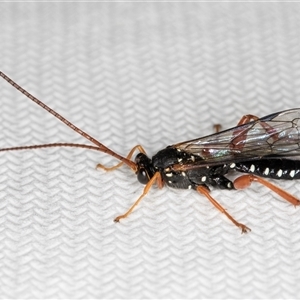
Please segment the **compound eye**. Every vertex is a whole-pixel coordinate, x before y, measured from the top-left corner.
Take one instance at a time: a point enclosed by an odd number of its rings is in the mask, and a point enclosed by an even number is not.
[[[137,178],[139,182],[143,184],[147,184],[149,181],[149,177],[145,169],[143,168],[142,168],[138,170],[137,174]]]

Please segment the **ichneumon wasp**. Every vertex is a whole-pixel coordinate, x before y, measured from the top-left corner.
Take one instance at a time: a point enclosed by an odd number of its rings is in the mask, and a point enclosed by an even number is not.
[[[251,115],[245,115],[235,127],[207,136],[169,146],[155,154],[152,158],[148,157],[142,146],[138,145],[132,148],[126,158],[111,150],[91,136],[77,127],[25,90],[6,75],[0,71],[0,76],[34,102],[46,110],[68,126],[94,144],[90,145],[69,143],[59,143],[3,148],[0,151],[22,150],[52,147],[79,147],[103,152],[114,157],[120,161],[115,167],[106,167],[98,163],[97,167],[109,171],[114,170],[125,164],[136,173],[138,181],[145,185],[143,192],[126,213],[115,218],[115,222],[127,217],[146,195],[153,184],[157,184],[160,189],[165,185],[179,189],[193,189],[206,197],[217,209],[223,213],[238,227],[245,233],[251,229],[235,220],[210,194],[209,186],[224,189],[242,189],[250,186],[253,181],[260,183],[276,193],[295,206],[300,205],[300,201],[289,193],[267,181],[263,177],[288,180],[300,179],[300,127],[300,109],[292,109],[272,114],[261,118]],[[225,175],[233,171],[248,173],[239,177],[232,182]],[[131,158],[136,150],[140,151],[133,162]]]

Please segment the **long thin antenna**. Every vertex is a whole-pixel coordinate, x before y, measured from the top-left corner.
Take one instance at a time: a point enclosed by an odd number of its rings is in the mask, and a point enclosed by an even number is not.
[[[87,148],[97,150],[94,148],[98,148],[98,150],[114,157],[121,161],[127,165],[133,170],[136,171],[136,164],[132,161],[126,158],[121,156],[110,149],[85,132],[80,129],[73,124],[58,113],[56,112],[41,101],[28,92],[7,76],[7,75],[0,71],[0,76],[4,79],[15,88],[22,93],[31,100],[50,113],[60,120],[60,121],[64,123],[69,127],[96,145],[97,147],[88,146],[88,145],[64,143],[49,144],[41,145],[17,147],[1,149],[1,151],[17,150],[32,149],[36,148],[49,147],[67,146],[74,145],[71,147],[76,147]]]
[[[0,148],[0,152],[11,151],[21,150],[38,149],[42,148],[61,147],[65,147],[82,148],[103,152],[99,147],[90,145],[74,143],[51,143],[47,144],[34,145],[24,146],[20,146],[4,148]]]

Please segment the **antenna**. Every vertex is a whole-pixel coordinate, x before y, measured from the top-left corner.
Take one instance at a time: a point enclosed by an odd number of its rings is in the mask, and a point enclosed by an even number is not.
[[[6,151],[19,150],[32,149],[52,147],[70,147],[85,148],[100,151],[112,156],[129,166],[133,171],[136,171],[137,167],[135,163],[129,159],[119,155],[101,143],[90,135],[80,129],[73,124],[41,101],[28,92],[7,76],[7,75],[0,71],[0,76],[4,79],[15,88],[23,94],[28,98],[53,115],[58,119],[76,132],[84,137],[98,147],[81,144],[63,143],[44,144],[40,145],[25,146],[6,148],[0,149],[0,151]]]

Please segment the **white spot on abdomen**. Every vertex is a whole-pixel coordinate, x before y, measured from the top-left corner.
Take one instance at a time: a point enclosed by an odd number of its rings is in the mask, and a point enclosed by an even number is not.
[[[250,167],[249,171],[252,172],[256,171],[255,170],[255,166],[252,164]]]
[[[291,170],[289,174],[291,178],[292,176],[292,179],[295,175],[295,170]]]
[[[263,173],[265,175],[269,175],[270,170],[268,169],[270,168],[266,168]]]

